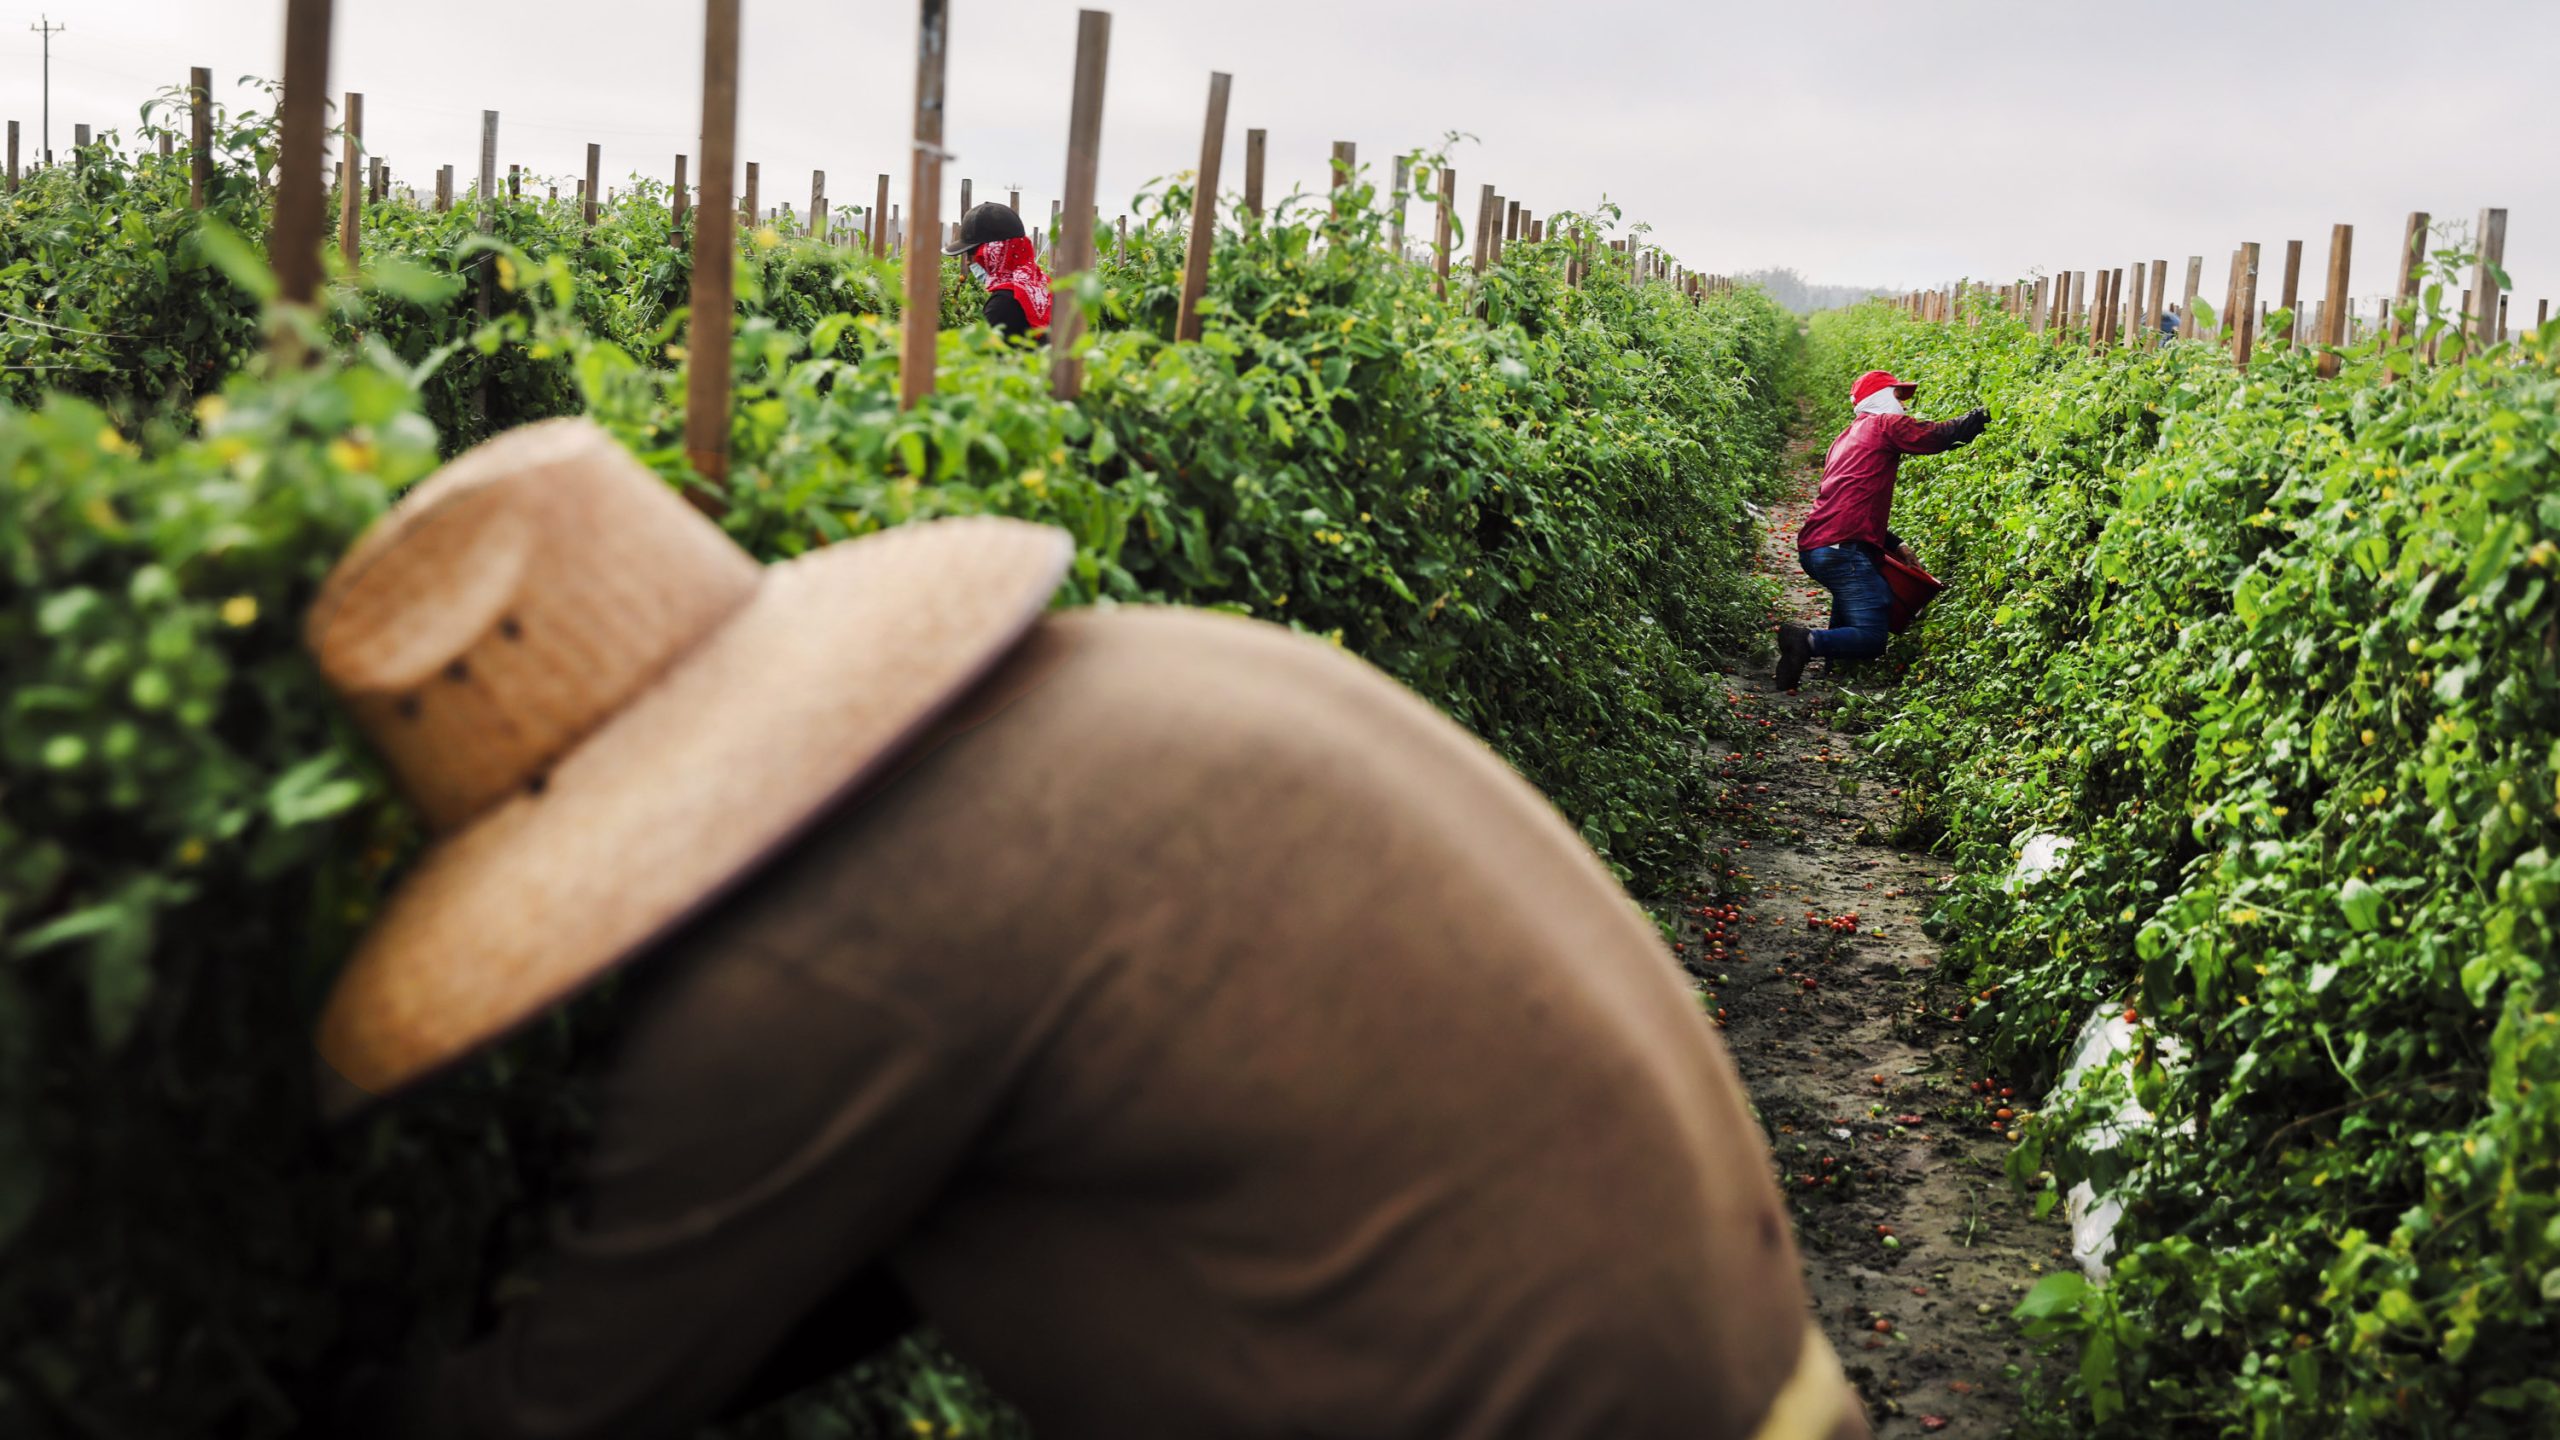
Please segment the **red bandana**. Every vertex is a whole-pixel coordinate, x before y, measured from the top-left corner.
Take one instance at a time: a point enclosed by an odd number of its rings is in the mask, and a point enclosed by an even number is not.
[[[1051,321],[1053,305],[1049,282],[1039,265],[1035,244],[1027,237],[983,243],[971,256],[974,263],[989,274],[988,293],[1012,290],[1033,330],[1046,329]]]

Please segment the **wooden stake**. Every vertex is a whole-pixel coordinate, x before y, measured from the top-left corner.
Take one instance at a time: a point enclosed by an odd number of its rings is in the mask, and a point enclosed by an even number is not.
[[[2350,306],[2348,294],[2353,232],[2352,225],[2333,224],[2323,317],[2324,323],[2317,342],[2325,347],[2317,362],[2317,370],[2321,378],[2335,378],[2341,369],[2340,357],[2336,352],[2347,343]]]
[[[2048,279],[2040,277],[2033,282],[2033,292],[2030,304],[2030,332],[2039,335],[2046,333],[2047,323]]]
[[[1493,229],[1491,217],[1496,213],[1496,197],[1494,189],[1489,183],[1480,186],[1479,201],[1473,228],[1472,268],[1480,275],[1489,263],[1489,239]]]
[[[964,221],[973,206],[973,179],[965,177],[960,182],[960,200],[959,213]]]
[[[2181,311],[2180,338],[2193,340],[2199,332],[2195,315],[2195,302],[2200,291],[2203,257],[2197,254],[2188,260]]]
[[[680,230],[689,209],[688,169],[688,156],[680,154],[675,157],[670,213],[671,235]]]
[[[2258,302],[2257,297],[2260,263],[2260,246],[2255,242],[2246,242],[2241,248],[2237,271],[2238,294],[2236,298],[2237,322],[2234,329],[2235,362],[2244,372],[2249,366],[2258,319]]]
[[[2405,312],[2417,297],[2426,262],[2426,250],[2431,220],[2428,212],[2412,212],[2407,216],[2398,277],[2395,283],[2389,331],[2389,346],[2397,348],[2408,335],[2413,316]],[[2385,381],[2396,378],[2392,367],[2386,362]]]
[[[891,212],[890,190],[891,176],[887,173],[878,174],[875,204],[870,217],[871,249],[874,259],[885,259],[888,252],[888,232],[887,219]]]
[[[710,492],[695,497],[696,505],[716,517],[726,510],[725,494],[729,475],[730,379],[734,303],[735,226],[732,220],[741,0],[706,0],[700,145],[702,155],[701,210],[694,231],[686,361],[687,397],[685,445],[688,462],[710,485]]]
[[[908,224],[914,240],[905,262],[905,300],[902,318],[901,408],[912,408],[934,389],[942,265],[933,242],[941,233],[939,206],[943,154],[948,13],[946,0],[920,0],[913,141]],[[749,167],[749,186],[752,194],[754,169]]]
[[[2142,343],[2146,349],[2157,347],[2162,339],[2160,324],[2166,310],[2167,263],[2165,259],[2155,259],[2150,265],[2150,308],[2145,318],[2145,335]]]
[[[600,194],[600,144],[590,143],[586,147],[586,170],[582,211],[582,223],[591,228],[597,220]]]
[[[1411,179],[1411,156],[1401,155],[1395,159],[1393,173],[1393,209],[1390,221],[1391,248],[1402,258],[1409,197],[1408,192]]]
[[[1453,218],[1456,177],[1454,170],[1444,166],[1440,169],[1434,228],[1434,295],[1443,300],[1447,299],[1453,232]]]
[[[1082,10],[1079,15],[1059,242],[1059,271],[1071,275],[1092,269],[1095,262],[1094,225],[1099,142],[1112,16],[1100,10]],[[1082,367],[1073,349],[1083,326],[1071,285],[1056,286],[1051,333],[1051,385],[1054,398],[1072,402],[1081,394]]]
[[[744,193],[742,199],[744,222],[750,230],[760,225],[762,218],[760,202],[760,167],[758,162],[747,162],[744,167]]]
[[[206,204],[211,172],[210,152],[211,140],[210,97],[211,80],[209,67],[197,66],[189,70],[189,108],[191,124],[190,149],[190,209],[201,210]],[[11,190],[16,188],[13,144]]]
[[[1264,194],[1267,130],[1253,127],[1246,132],[1244,152],[1244,207],[1249,214],[1258,220],[1265,215]]]
[[[2299,240],[2287,241],[2279,303],[2279,308],[2291,313],[2297,308],[2299,301],[2299,283],[2304,242]],[[2304,329],[2296,315],[2288,319],[2280,334],[2271,333],[2268,337],[2271,349],[2279,342],[2290,349]]]
[[[6,183],[8,192],[13,193],[19,190],[21,182],[20,147],[20,121],[10,119],[7,123],[7,170]]]
[[[1211,73],[1201,152],[1197,173],[1184,275],[1177,316],[1176,341],[1197,341],[1202,335],[1200,304],[1204,296],[1211,251],[1216,232],[1218,181],[1232,78],[1226,71]]]
[[[2474,239],[2478,247],[2472,288],[2474,299],[2470,315],[2476,350],[2498,343],[2503,337],[2501,304],[2503,299],[2499,277],[2507,222],[2507,211],[2502,208],[2485,208],[2480,211]]]
[[[2242,252],[2236,249],[2229,258],[2225,301],[2218,317],[2220,342],[2227,350],[2233,347],[2239,330],[2237,308],[2239,304]]]
[[[825,231],[824,211],[825,207],[825,175],[823,170],[813,170],[812,175],[809,206],[804,231],[810,237],[823,240]]]
[[[355,175],[364,161],[362,155],[363,94],[350,91],[344,95],[344,129],[343,162],[345,174]],[[344,264],[351,272],[357,266],[361,203],[356,185],[344,185],[342,189],[339,243]],[[378,171],[378,159],[373,162]]]
[[[1356,143],[1347,141],[1333,141],[1330,169],[1331,173],[1330,190],[1339,191],[1348,186],[1356,169]]]
[[[325,196],[321,160],[325,143],[332,0],[287,0],[278,186],[269,239],[269,258],[282,304],[307,308],[316,297],[321,276],[320,249],[323,240]],[[276,332],[276,355],[289,364],[304,358],[299,339],[290,326]]]

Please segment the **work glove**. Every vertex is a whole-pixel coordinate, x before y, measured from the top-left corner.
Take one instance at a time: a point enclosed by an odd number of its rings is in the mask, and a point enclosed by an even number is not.
[[[1969,443],[1983,433],[1987,426],[1990,418],[1986,409],[1977,407],[1954,421],[1958,444]]]

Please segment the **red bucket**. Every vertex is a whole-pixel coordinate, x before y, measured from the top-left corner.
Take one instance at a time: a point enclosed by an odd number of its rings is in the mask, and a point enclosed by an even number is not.
[[[1917,623],[1922,611],[1945,588],[1944,584],[1922,568],[1895,555],[1878,551],[1879,568],[1892,593],[1893,599],[1889,620],[1889,630],[1895,634],[1905,633]]]

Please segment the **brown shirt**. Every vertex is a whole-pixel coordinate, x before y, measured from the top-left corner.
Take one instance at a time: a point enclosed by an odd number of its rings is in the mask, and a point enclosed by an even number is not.
[[[1806,1343],[1806,1298],[1764,1150],[1726,1056],[1648,923],[1551,807],[1478,742],[1369,667],[1269,625],[1186,612],[1125,610],[1054,617],[898,777],[840,812],[640,965],[630,1037],[610,1076],[586,1213],[495,1338],[442,1364],[399,1404],[409,1434],[639,1437],[682,1434],[734,1397],[780,1347],[854,1359],[907,1297],[1053,1440],[1081,1437],[1713,1437],[1749,1435]]]

